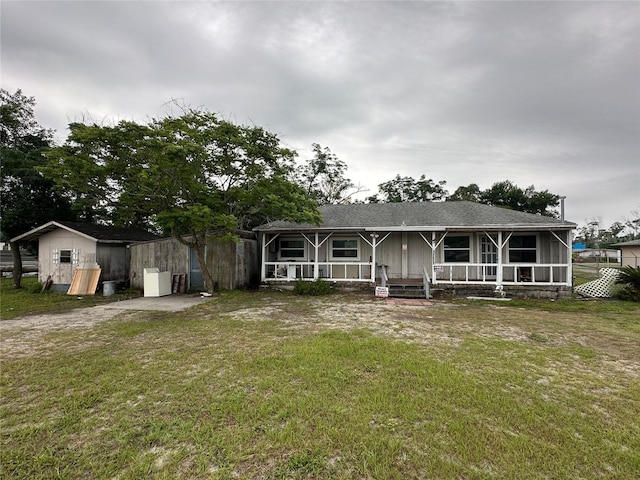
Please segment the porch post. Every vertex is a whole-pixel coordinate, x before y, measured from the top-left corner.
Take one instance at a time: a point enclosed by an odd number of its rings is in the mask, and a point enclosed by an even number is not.
[[[266,279],[266,263],[265,265],[266,259],[266,249],[267,251],[266,242],[266,233],[262,232],[262,245],[261,266],[261,282],[264,282]]]
[[[496,274],[496,290],[502,290],[503,278],[503,257],[502,259],[503,251],[503,242],[502,231],[500,230],[498,231],[497,242],[498,246],[497,251],[497,260],[498,266]]]
[[[313,277],[316,281],[319,277],[319,235],[317,231],[315,233],[315,239],[314,243],[315,251],[315,259],[314,272]]]
[[[436,276],[435,271],[435,253],[436,239],[436,235],[435,231],[432,231],[431,234],[431,246],[430,244],[431,250],[431,278],[433,285],[437,284]]]
[[[378,236],[379,235],[375,232],[371,234],[372,240],[372,249],[371,272],[371,280],[374,285],[376,282],[376,269],[377,271],[376,264],[376,241]]]
[[[566,282],[567,286],[573,286],[572,262],[572,242],[571,238],[572,234],[571,230],[567,230],[567,243],[566,241],[567,249],[567,275]]]

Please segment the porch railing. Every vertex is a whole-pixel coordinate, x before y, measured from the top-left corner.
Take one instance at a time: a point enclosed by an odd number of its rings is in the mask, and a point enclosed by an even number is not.
[[[311,280],[318,278],[330,281],[371,282],[372,262],[353,262],[349,263],[337,262],[265,262],[266,272],[266,281],[294,281],[298,279]],[[318,271],[317,277],[315,274],[316,267]]]
[[[497,284],[498,269],[501,269],[502,277],[502,284],[509,285],[532,283],[543,285],[571,285],[571,278],[569,278],[569,266],[565,264],[505,264],[460,263],[434,264],[434,273],[433,284],[463,283],[476,284]]]
[[[504,264],[462,263],[440,263],[434,265],[434,275],[430,280],[431,284],[497,284],[498,272],[502,277],[502,285],[514,285],[532,283],[540,285],[571,285],[568,264]],[[265,281],[294,281],[298,279],[309,280],[319,278],[329,281],[365,282],[372,282],[372,262],[354,262],[350,263],[338,262],[288,262],[265,262],[266,274]],[[428,271],[424,277],[429,281]],[[315,268],[319,269],[316,276]],[[383,270],[382,275],[387,274]]]

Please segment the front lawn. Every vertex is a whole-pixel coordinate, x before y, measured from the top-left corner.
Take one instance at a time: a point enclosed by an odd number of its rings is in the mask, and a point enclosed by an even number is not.
[[[476,302],[438,303],[432,307],[391,306],[363,295],[301,297],[286,293],[230,292],[181,314],[141,313],[107,321],[92,328],[59,330],[33,337],[18,329],[3,329],[0,426],[0,478],[91,478],[300,479],[304,478],[455,479],[640,478],[640,307],[636,304],[581,302],[579,310],[557,301],[494,305]],[[29,342],[30,349],[11,350],[16,341]]]
[[[94,295],[86,295],[80,296],[68,295],[64,292],[48,291],[43,291],[36,277],[24,277],[22,281],[22,289],[13,289],[12,278],[0,278],[0,320],[5,320],[28,314],[62,311],[82,307],[87,307],[111,302],[130,297],[130,293],[119,293],[105,298],[100,292]]]

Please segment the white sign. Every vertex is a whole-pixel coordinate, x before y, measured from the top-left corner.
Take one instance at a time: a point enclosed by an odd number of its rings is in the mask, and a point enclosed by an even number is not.
[[[388,287],[376,286],[375,289],[375,296],[385,298],[389,296],[389,289]]]

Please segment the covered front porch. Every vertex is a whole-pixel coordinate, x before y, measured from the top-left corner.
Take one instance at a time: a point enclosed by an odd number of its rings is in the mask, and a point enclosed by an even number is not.
[[[443,285],[487,285],[499,289],[511,285],[572,287],[571,230],[451,230],[418,231],[402,229],[387,231],[350,230],[281,232],[261,233],[261,278],[264,283],[322,279],[340,284],[351,283],[383,285],[400,281],[434,286]]]

